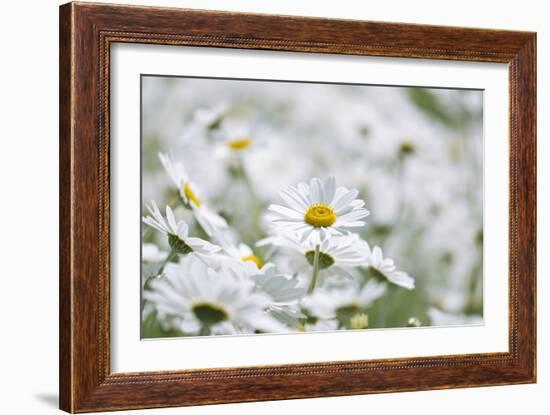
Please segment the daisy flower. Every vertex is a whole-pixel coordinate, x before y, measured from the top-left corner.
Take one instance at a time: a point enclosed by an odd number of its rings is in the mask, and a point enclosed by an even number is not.
[[[336,187],[335,178],[330,177],[324,181],[318,178],[312,178],[309,183],[300,182],[296,187],[289,186],[279,194],[287,206],[272,204],[268,209],[275,216],[273,222],[281,233],[299,233],[304,240],[313,233],[324,235],[344,234],[365,224],[363,219],[369,215],[369,211],[364,207],[364,201],[357,199],[358,191],[354,189],[350,190],[344,187]]]
[[[202,202],[195,192],[196,186],[191,181],[183,163],[175,160],[172,156],[163,153],[159,153],[158,156],[164,169],[173,183],[177,188],[180,195],[186,205],[197,208],[201,206]]]
[[[263,261],[257,256],[249,246],[243,243],[240,243],[237,249],[238,257],[241,260],[245,262],[251,262],[256,265],[258,269],[261,269],[264,265]]]
[[[243,120],[230,118],[232,119],[226,119],[222,122],[219,133],[217,135],[223,146],[220,153],[227,154],[236,154],[249,149],[253,146],[255,142],[250,123]]]
[[[266,311],[271,301],[269,295],[254,290],[254,284],[236,267],[229,269],[223,266],[218,272],[193,257],[183,257],[178,264],[167,264],[164,278],[152,280],[150,288],[144,292],[144,298],[154,304],[160,320],[170,322],[176,328],[187,334],[198,335],[252,333],[258,330],[264,332],[275,332],[286,331],[285,327]]]
[[[225,256],[237,262],[251,264],[253,265],[252,269],[256,274],[264,265],[264,263],[260,257],[256,255],[253,251],[247,244],[235,242],[236,237],[234,233],[229,229],[216,229],[212,236],[212,240],[219,244],[222,249],[220,255]]]
[[[321,286],[327,277],[350,277],[354,275],[350,272],[351,268],[358,267],[364,263],[366,259],[366,242],[361,239],[355,234],[333,236],[315,237],[301,240],[298,234],[290,234],[288,235],[281,235],[264,239],[258,245],[270,244],[282,248],[283,252],[289,254],[288,264],[291,269],[298,273],[309,273],[314,269],[316,250],[318,250],[318,273],[317,277]]]
[[[357,319],[364,318],[359,315],[376,300],[384,295],[386,290],[386,284],[372,279],[367,282],[363,288],[356,286],[348,286],[344,288],[328,290],[321,289],[309,295],[302,300],[302,306],[310,312],[313,316],[323,319],[331,319],[336,318],[350,322],[353,317]]]
[[[236,246],[230,243],[221,243],[224,251],[229,256],[235,260],[243,262],[248,262],[255,265],[257,271],[264,266],[262,259],[257,256],[249,246],[243,243],[240,243]]]
[[[369,269],[374,272],[377,276],[388,280],[394,284],[410,290],[415,287],[415,280],[405,272],[397,270],[393,260],[389,258],[385,258],[384,259],[382,249],[376,245],[371,251],[367,243],[367,254],[366,263]]]
[[[183,163],[175,160],[170,156],[159,152],[158,156],[166,172],[177,189],[180,196],[187,207],[191,208],[197,221],[208,235],[212,236],[216,229],[220,229],[227,228],[227,221],[223,218],[203,204],[202,200],[198,196],[195,184],[191,182]]]
[[[193,253],[205,255],[210,255],[220,251],[221,248],[203,239],[189,236],[189,228],[186,222],[181,220],[176,222],[172,209],[166,205],[166,220],[162,215],[154,200],[151,203],[147,208],[150,214],[142,218],[144,223],[167,235],[169,244],[173,252],[180,254],[186,254]]]
[[[205,140],[211,132],[219,129],[223,119],[229,111],[230,107],[228,103],[224,102],[212,106],[200,108],[193,113],[190,121],[185,125],[180,138],[181,141],[188,141],[192,140],[196,143],[197,139]]]

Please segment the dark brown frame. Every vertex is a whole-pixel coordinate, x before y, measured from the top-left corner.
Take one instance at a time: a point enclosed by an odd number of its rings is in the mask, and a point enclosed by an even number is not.
[[[535,382],[536,376],[536,86],[536,33],[327,19],[96,4],[70,3],[60,7],[60,408],[70,412],[80,412],[330,396]],[[509,352],[398,359],[296,364],[277,366],[136,373],[110,373],[109,334],[109,71],[110,44],[120,42],[294,51],[304,52],[508,63],[509,67],[510,103],[510,141],[509,323]]]

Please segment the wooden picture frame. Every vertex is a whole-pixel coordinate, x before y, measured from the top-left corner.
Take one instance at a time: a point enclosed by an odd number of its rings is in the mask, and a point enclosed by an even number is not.
[[[60,8],[60,408],[69,412],[83,412],[329,396],[527,383],[536,381],[536,33],[312,18],[98,4],[70,3]],[[119,43],[181,45],[359,55],[505,63],[509,65],[510,148],[509,317],[509,352],[413,358],[295,364],[276,366],[135,373],[110,373],[110,291],[109,94],[110,46]]]

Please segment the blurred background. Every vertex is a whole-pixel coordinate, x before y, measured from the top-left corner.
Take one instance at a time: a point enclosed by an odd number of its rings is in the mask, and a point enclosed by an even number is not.
[[[398,267],[416,279],[416,289],[409,291],[391,285],[387,295],[373,306],[369,314],[369,328],[401,327],[413,316],[423,325],[481,324],[483,312],[482,296],[483,190],[483,91],[425,88],[230,80],[144,76],[142,82],[142,209],[145,215],[145,204],[153,199],[161,206],[177,206],[177,195],[157,156],[159,151],[170,153],[183,161],[203,200],[227,219],[242,241],[251,246],[267,235],[262,213],[270,203],[280,202],[278,195],[283,188],[314,177],[336,176],[338,185],[357,189],[371,213],[360,235],[372,245],[382,246],[385,255],[395,260]],[[249,141],[239,154],[239,169],[223,143],[224,137],[240,135]],[[164,246],[167,241],[158,233],[143,225],[143,242]],[[142,268],[145,277],[150,271],[146,260]],[[198,237],[199,228],[192,229]],[[183,208],[178,214],[185,217]]]

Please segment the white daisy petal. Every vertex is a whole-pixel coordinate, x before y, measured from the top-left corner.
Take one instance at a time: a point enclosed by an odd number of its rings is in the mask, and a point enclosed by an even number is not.
[[[335,177],[331,176],[325,180],[324,187],[324,196],[323,203],[325,203],[330,204],[334,198],[335,195],[336,183]]]
[[[286,218],[299,219],[303,220],[303,213],[302,215],[298,212],[287,207],[286,207],[279,205],[273,204],[268,207],[268,210]]]
[[[285,190],[281,191],[280,195],[283,200],[292,208],[296,210],[307,210],[307,204],[304,199],[300,197],[299,193],[292,190],[292,188],[288,188]]]
[[[385,258],[384,259],[382,249],[376,245],[371,251],[367,244],[367,254],[365,264],[369,267],[373,268],[394,284],[410,290],[415,287],[415,280],[405,272],[396,270],[396,267],[393,260],[389,258]]]
[[[166,215],[167,221],[169,228],[172,233],[176,233],[178,228],[172,209],[168,206],[166,206]]]
[[[344,189],[346,190],[345,194],[344,192],[341,197],[333,202],[333,207],[336,211],[337,213],[342,209],[346,207],[346,205],[350,204],[357,196],[359,192],[355,189],[351,190]]]
[[[322,181],[318,178],[312,178],[310,182],[310,199],[312,203],[322,203],[324,199],[323,185]]]

